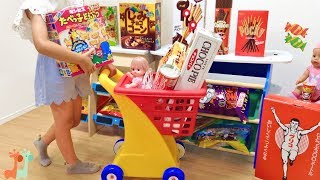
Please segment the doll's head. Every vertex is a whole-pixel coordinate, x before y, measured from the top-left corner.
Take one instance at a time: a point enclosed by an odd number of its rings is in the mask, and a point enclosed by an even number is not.
[[[136,57],[132,59],[131,66],[131,74],[135,77],[139,77],[144,76],[144,75],[149,68],[148,61],[143,57],[139,57],[141,56],[137,57]]]
[[[320,42],[313,50],[313,55],[311,60],[311,64],[316,68],[320,68]]]

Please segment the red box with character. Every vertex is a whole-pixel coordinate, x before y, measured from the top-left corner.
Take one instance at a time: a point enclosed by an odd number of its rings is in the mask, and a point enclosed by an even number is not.
[[[269,95],[264,99],[264,104],[262,118],[260,125],[260,129],[256,161],[256,167],[255,176],[264,180],[300,180],[304,179],[313,180],[320,180],[320,158],[319,154],[320,146],[320,105],[293,99],[276,95]]]

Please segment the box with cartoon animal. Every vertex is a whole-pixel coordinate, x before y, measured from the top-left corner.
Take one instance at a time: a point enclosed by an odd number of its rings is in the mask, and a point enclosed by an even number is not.
[[[265,98],[264,102],[260,126],[259,141],[256,156],[256,167],[255,176],[264,180],[274,180],[278,179],[287,180],[300,180],[304,179],[313,180],[320,180],[320,158],[319,154],[320,150],[320,105],[277,95],[269,95]]]
[[[110,49],[108,43],[104,43],[104,52],[101,47],[100,48],[101,43],[106,41],[106,37],[107,33],[105,26],[105,19],[104,19],[99,5],[97,4],[90,6],[84,6],[72,8],[69,8],[47,14],[46,17],[47,26],[49,39],[54,42],[75,52],[79,53],[83,53],[89,50],[89,48],[94,47],[95,49],[95,53],[93,56],[93,63],[98,67],[102,66],[113,61]],[[66,77],[73,77],[80,74],[84,72],[79,65],[71,63],[67,63],[62,61],[57,61],[57,62],[61,76]]]
[[[160,25],[161,14],[160,13],[160,3],[120,3],[120,18],[121,40],[121,46],[124,48],[129,49],[152,50],[156,50],[160,49],[161,44],[160,43],[161,38]]]
[[[118,29],[117,10],[117,6],[101,6],[101,12],[105,20],[105,24],[106,36],[105,35],[106,40],[110,45],[111,46],[116,46],[118,43]]]

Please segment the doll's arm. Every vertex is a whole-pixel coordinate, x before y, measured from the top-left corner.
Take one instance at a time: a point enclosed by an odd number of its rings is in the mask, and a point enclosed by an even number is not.
[[[125,88],[134,88],[138,86],[138,84],[133,82],[131,84],[127,84],[126,83]]]
[[[309,71],[308,68],[296,82],[296,86],[297,85],[300,83],[304,82],[309,76]]]

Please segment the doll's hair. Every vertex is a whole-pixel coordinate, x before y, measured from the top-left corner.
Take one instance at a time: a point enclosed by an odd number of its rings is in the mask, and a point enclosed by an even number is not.
[[[135,65],[141,68],[146,72],[149,68],[149,66],[148,61],[143,57],[140,56],[133,58],[131,64],[131,68],[134,64]]]

